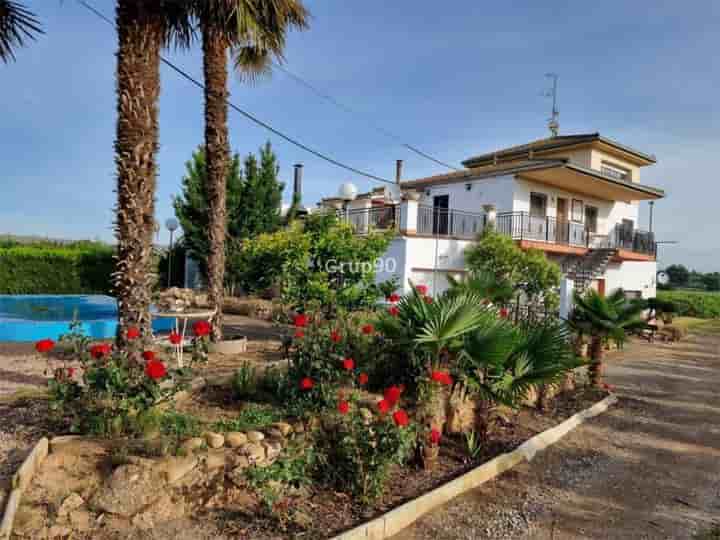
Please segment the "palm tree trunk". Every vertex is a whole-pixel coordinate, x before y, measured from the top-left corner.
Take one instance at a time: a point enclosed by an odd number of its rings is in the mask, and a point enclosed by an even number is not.
[[[227,112],[227,57],[228,45],[222,34],[211,24],[202,24],[205,89],[205,133],[207,181],[207,189],[209,209],[209,232],[208,281],[209,299],[216,312],[213,322],[212,338],[217,341],[222,338],[222,310],[225,264],[226,208],[226,185],[230,151],[228,139]]]
[[[590,353],[591,361],[588,369],[589,375],[589,379],[591,386],[599,386],[602,375],[602,370],[603,366],[602,364],[604,352],[603,347],[603,341],[601,336],[593,336],[590,345],[591,349]]]
[[[119,320],[119,339],[122,344],[127,328],[137,326],[146,338],[150,336],[151,324],[149,312],[154,275],[151,268],[154,224],[154,199],[156,183],[156,155],[158,148],[158,101],[160,89],[160,50],[162,42],[162,24],[143,0],[118,0],[116,11],[119,45],[117,57],[117,128],[115,146],[115,158],[117,169],[117,202],[115,227],[118,245],[116,270],[113,277],[114,290],[118,300]]]

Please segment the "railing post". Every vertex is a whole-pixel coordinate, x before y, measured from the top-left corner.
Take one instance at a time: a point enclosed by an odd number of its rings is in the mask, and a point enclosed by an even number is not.
[[[546,224],[545,222],[546,228],[546,242],[549,242],[549,238],[550,218],[549,216],[546,216]]]
[[[524,239],[523,238],[524,230],[524,212],[521,212],[520,215],[520,240]]]

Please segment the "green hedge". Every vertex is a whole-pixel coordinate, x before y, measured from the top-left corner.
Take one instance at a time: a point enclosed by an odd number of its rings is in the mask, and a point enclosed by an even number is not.
[[[712,292],[680,290],[673,290],[671,291],[657,291],[657,297],[659,300],[672,302],[675,306],[677,315],[701,318],[707,319],[720,318],[720,293]]]
[[[0,294],[64,294],[109,293],[111,286],[111,274],[114,269],[114,251],[112,247],[99,244],[84,243],[76,247],[58,247],[42,245],[31,245],[0,248]]]

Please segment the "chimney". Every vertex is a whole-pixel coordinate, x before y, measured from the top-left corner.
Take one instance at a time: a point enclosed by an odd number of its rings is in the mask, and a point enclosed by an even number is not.
[[[402,176],[403,160],[396,160],[396,184],[400,184]]]
[[[303,164],[294,164],[294,176],[293,197],[293,201],[297,201],[299,205],[302,201],[302,180]]]

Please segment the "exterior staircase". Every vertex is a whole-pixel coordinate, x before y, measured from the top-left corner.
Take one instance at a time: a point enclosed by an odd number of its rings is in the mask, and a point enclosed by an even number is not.
[[[583,256],[578,259],[575,257],[566,259],[561,266],[563,272],[566,276],[574,281],[574,288],[579,294],[583,294],[588,288],[593,280],[604,274],[611,260],[617,254],[617,249],[609,248],[599,248],[595,249],[591,249]]]

